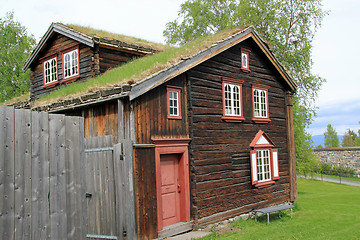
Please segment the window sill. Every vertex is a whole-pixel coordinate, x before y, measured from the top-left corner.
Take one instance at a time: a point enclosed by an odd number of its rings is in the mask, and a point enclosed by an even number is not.
[[[182,118],[182,116],[169,116],[166,118],[176,120],[181,120]]]
[[[245,120],[246,119],[242,117],[232,116],[223,116],[221,119],[226,122],[241,122]]]
[[[58,81],[50,83],[49,83],[45,85],[42,86],[42,88],[49,89],[47,88],[51,88],[57,85],[58,83]]]
[[[246,68],[241,68],[242,71],[248,73],[252,72],[251,71],[250,69]]]
[[[80,75],[75,75],[77,76],[68,77],[70,78],[64,79],[60,82],[62,83],[69,83],[75,81],[79,78],[80,78]]]
[[[256,123],[268,123],[272,121],[268,118],[252,118],[252,121]]]
[[[269,180],[271,181],[262,182],[254,185],[255,187],[260,189],[263,188],[268,187],[276,183],[274,182],[276,181]]]

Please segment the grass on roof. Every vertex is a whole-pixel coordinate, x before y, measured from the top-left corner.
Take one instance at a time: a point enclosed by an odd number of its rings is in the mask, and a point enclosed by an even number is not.
[[[15,103],[26,101],[30,96],[30,92],[29,92],[27,93],[26,93],[22,95],[18,96],[6,101],[2,102],[0,102],[0,106],[11,105]]]
[[[55,101],[82,95],[82,94],[96,91],[102,88],[107,88],[128,82],[129,83],[137,82],[149,76],[167,68],[183,59],[191,56],[209,47],[215,43],[228,37],[239,31],[241,29],[233,29],[231,30],[225,30],[213,35],[211,35],[199,38],[181,47],[177,48],[174,47],[166,51],[140,58],[139,58],[113,69],[109,70],[103,74],[85,81],[72,83],[54,91],[53,91],[48,95],[42,97],[34,103],[37,106],[48,104]]]
[[[68,27],[74,29],[74,30],[90,36],[95,36],[114,39],[133,44],[140,45],[146,47],[152,48],[156,50],[163,51],[167,50],[170,46],[159,43],[156,43],[145,40],[138,38],[124,35],[120,34],[113,33],[102,30],[95,29],[88,26],[88,27],[77,25],[70,24],[64,26]]]

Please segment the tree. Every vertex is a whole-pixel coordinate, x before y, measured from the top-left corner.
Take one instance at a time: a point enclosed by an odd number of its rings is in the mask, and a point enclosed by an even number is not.
[[[322,9],[322,0],[189,0],[182,4],[178,14],[178,18],[171,22],[167,23],[164,33],[168,43],[175,44],[184,44],[200,36],[211,34],[227,28],[241,27],[248,25],[254,26],[259,33],[265,38],[273,49],[274,54],[291,74],[298,86],[297,94],[294,98],[294,118],[295,135],[295,142],[297,154],[297,161],[301,162],[306,161],[312,162],[312,156],[307,154],[312,150],[311,140],[306,130],[315,114],[315,107],[314,102],[321,87],[324,79],[311,73],[311,69],[313,64],[311,57],[312,42],[315,32],[320,27],[323,17],[328,13]]]
[[[324,144],[326,148],[340,147],[338,146],[340,146],[339,142],[339,138],[338,138],[336,130],[335,130],[330,123],[329,125],[328,123],[326,132],[324,132],[325,141]]]
[[[347,129],[347,130],[344,135],[343,137],[342,144],[343,147],[351,147],[355,146],[354,142],[357,137],[356,133],[352,130],[351,129]]]
[[[25,93],[29,91],[30,83],[30,71],[24,72],[23,69],[23,65],[31,52],[35,45],[35,40],[33,36],[28,34],[25,27],[15,20],[14,20],[14,12],[8,12],[4,18],[0,18],[0,74],[0,103],[14,97]]]

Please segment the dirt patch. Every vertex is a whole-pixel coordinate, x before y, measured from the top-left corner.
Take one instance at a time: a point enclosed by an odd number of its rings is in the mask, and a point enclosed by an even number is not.
[[[243,230],[238,228],[223,227],[221,228],[215,229],[216,234],[219,235],[227,234],[233,232],[239,232]]]

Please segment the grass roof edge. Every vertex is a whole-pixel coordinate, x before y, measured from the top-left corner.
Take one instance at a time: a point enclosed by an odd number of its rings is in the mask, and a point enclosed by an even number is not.
[[[91,36],[95,36],[103,38],[114,39],[132,44],[138,45],[151,48],[159,51],[163,51],[167,50],[169,46],[165,44],[150,41],[136,37],[129,36],[115,33],[104,30],[92,28],[91,26],[85,26],[74,24],[70,24],[56,23],[86,35]]]

